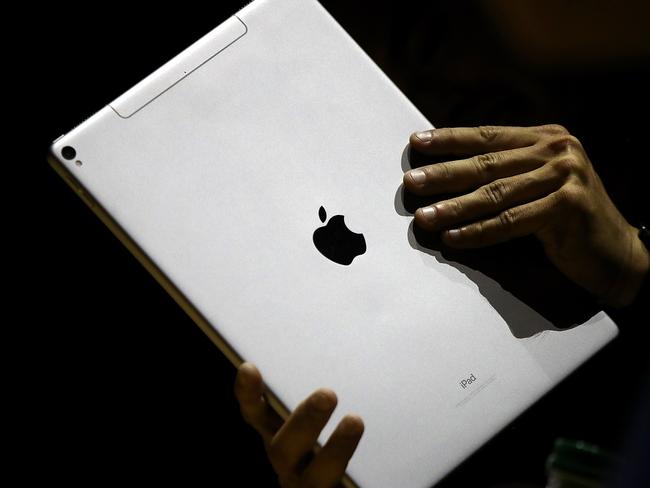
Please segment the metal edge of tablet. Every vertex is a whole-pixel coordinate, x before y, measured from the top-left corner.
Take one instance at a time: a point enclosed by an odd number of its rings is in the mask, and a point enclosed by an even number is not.
[[[142,249],[94,198],[85,191],[82,184],[74,176],[59,160],[51,146],[46,159],[50,165],[119,240],[135,257],[177,303],[203,331],[227,358],[237,367],[243,363],[243,359],[230,346],[183,294],[168,278],[165,274],[147,255]],[[285,418],[289,415],[288,409],[269,391],[269,399],[272,406],[277,412]]]
[[[80,130],[96,116],[92,116],[52,142],[48,150],[47,161],[56,172],[118,239],[199,327],[237,369],[244,360],[211,325],[164,273],[147,255],[144,251],[110,215],[97,200],[93,198],[80,182],[58,157],[56,149],[58,141]],[[209,61],[248,33],[248,25],[239,17],[257,6],[255,0],[251,2],[227,20],[237,21],[245,30],[234,36],[222,38],[222,47],[163,89],[160,89],[160,84],[152,86],[151,82],[155,80],[162,68],[170,68],[182,58],[184,51],[135,85],[115,100],[106,106],[120,118],[126,120],[174,86],[191,73]],[[273,392],[267,389],[264,395],[270,406],[285,420],[292,414]],[[133,99],[135,95],[139,101],[126,117],[116,109],[119,104]],[[347,488],[359,488],[359,485],[345,472],[340,484]],[[207,38],[223,25],[223,23],[187,49]],[[315,448],[316,453],[323,448],[317,441]],[[318,6],[322,7],[316,0]]]
[[[67,168],[59,160],[55,153],[53,144],[48,151],[47,160],[50,165],[69,186],[130,252],[198,326],[237,369],[244,361],[227,342],[209,323],[183,294],[167,277],[139,246],[95,199],[84,190],[83,186]],[[265,397],[272,408],[286,421],[291,413],[272,391],[266,389]],[[346,473],[342,481],[344,488],[360,488]],[[316,453],[323,447],[317,444]]]

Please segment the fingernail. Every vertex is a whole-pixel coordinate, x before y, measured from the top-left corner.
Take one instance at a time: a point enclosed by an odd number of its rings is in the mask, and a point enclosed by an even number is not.
[[[452,229],[447,232],[448,236],[451,240],[455,240],[459,238],[460,236],[460,229]]]
[[[252,363],[248,362],[244,362],[240,365],[240,369],[241,369],[247,372],[253,373],[255,370],[255,368]]]
[[[426,179],[426,175],[424,171],[419,169],[415,170],[413,170],[409,172],[409,174],[412,180],[415,184],[422,184],[424,183]]]
[[[354,418],[349,416],[347,416],[342,419],[340,427],[340,431],[343,435],[350,436],[356,436],[363,432],[363,424],[359,422]]]
[[[246,384],[250,384],[254,383],[254,377],[255,369],[252,364],[248,363],[243,363],[240,367],[242,373],[240,376],[240,380]]]
[[[432,131],[423,131],[415,133],[415,137],[421,141],[426,143],[431,141],[433,137]]]
[[[312,404],[317,410],[324,411],[328,411],[334,406],[334,402],[330,395],[322,393],[318,393],[312,397]]]
[[[435,207],[423,207],[421,210],[422,214],[425,219],[429,221],[433,221],[436,217],[437,211]]]

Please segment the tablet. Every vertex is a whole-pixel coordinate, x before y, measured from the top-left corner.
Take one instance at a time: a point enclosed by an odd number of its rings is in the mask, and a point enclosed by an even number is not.
[[[347,470],[346,483],[376,487],[426,487],[438,481],[616,335],[617,327],[603,311],[591,310],[573,318],[547,311],[523,292],[528,282],[536,280],[535,270],[505,276],[490,258],[487,267],[423,244],[414,233],[411,214],[404,205],[401,182],[409,163],[408,137],[412,132],[433,127],[316,0],[256,0],[52,144],[47,160],[236,366],[244,359],[255,363],[264,374],[273,407],[285,418],[312,390],[324,386],[336,391],[339,403],[318,441],[323,444],[346,412],[363,417],[366,431]],[[542,291],[552,295],[553,285]]]

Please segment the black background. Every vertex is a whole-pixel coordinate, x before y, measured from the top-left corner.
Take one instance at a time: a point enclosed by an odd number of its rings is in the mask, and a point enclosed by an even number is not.
[[[8,207],[21,253],[8,255],[8,267],[19,269],[7,305],[8,329],[22,333],[7,371],[16,393],[11,398],[17,415],[8,420],[16,433],[11,445],[25,480],[37,478],[73,484],[137,481],[151,483],[180,479],[184,485],[274,486],[275,480],[260,440],[241,420],[232,391],[235,369],[153,279],[45,162],[49,144],[111,101],[237,11],[245,2],[189,3],[137,10],[127,3],[88,7],[59,6],[42,8],[14,43],[24,70],[14,78],[22,105],[17,132],[30,135],[10,160],[29,173],[27,180],[5,180],[16,204]],[[642,216],[645,201],[643,171],[646,162],[648,65],[638,60],[621,64],[541,71],[518,61],[474,3],[446,2],[394,2],[381,7],[369,2],[330,1],[323,4],[436,126],[560,123],[581,139],[614,200],[633,224]],[[630,415],[635,411],[647,355],[641,327],[629,327],[611,346],[569,378],[446,479],[442,486],[486,486],[517,481],[544,485],[544,461],[557,435],[579,438],[619,451]],[[21,43],[25,33],[37,41],[30,50]]]

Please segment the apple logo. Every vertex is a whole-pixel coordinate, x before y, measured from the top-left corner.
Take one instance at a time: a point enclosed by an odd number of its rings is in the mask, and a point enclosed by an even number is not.
[[[326,225],[316,229],[313,235],[313,241],[317,249],[327,258],[339,264],[348,265],[353,261],[356,256],[366,253],[366,243],[363,234],[357,234],[348,229],[344,221],[344,215],[337,215],[329,219]],[[321,222],[325,223],[326,217],[326,210],[321,206],[319,210],[319,217]]]

